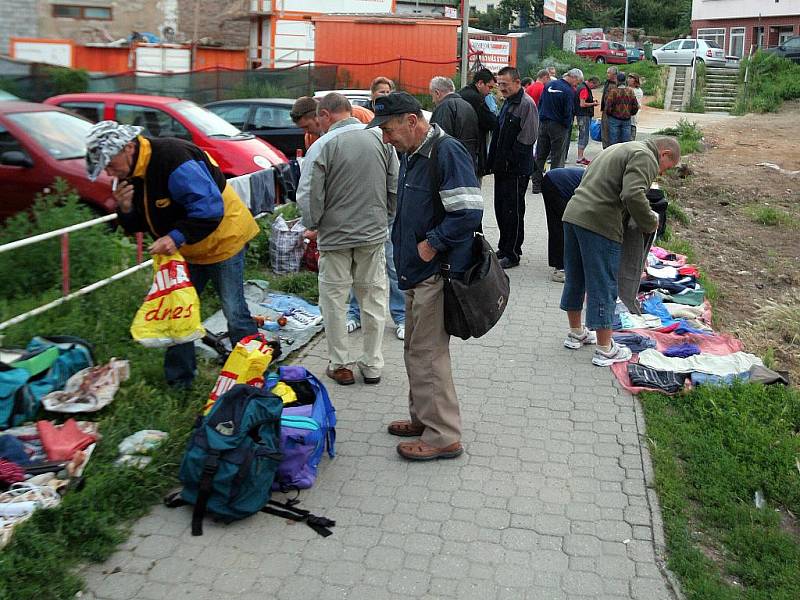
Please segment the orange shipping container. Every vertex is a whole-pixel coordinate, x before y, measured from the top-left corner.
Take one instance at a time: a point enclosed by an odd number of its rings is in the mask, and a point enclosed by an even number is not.
[[[319,16],[313,18],[315,25],[315,61],[319,64],[329,63],[339,65],[338,83],[341,88],[367,89],[376,76],[385,76],[394,80],[397,86],[411,93],[427,93],[430,79],[438,74],[453,78],[458,69],[457,46],[458,20],[390,17],[353,17]]]

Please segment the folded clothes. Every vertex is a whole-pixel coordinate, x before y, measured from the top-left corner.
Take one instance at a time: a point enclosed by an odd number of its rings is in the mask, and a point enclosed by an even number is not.
[[[638,387],[659,390],[668,393],[674,393],[680,391],[684,386],[688,375],[681,373],[666,371],[661,371],[636,363],[628,363],[627,367],[627,371],[631,384]]]
[[[79,428],[78,423],[70,417],[63,425],[57,426],[49,421],[37,421],[37,428],[48,459],[52,461],[71,460],[75,453],[86,448],[97,440],[97,436],[83,431]]]
[[[695,327],[689,322],[685,320],[681,320],[678,325],[674,330],[675,333],[681,335],[692,334],[696,334],[705,335],[711,333],[714,331],[700,323],[697,324],[702,326],[700,327]]]
[[[639,354],[639,363],[660,370],[684,373],[698,372],[722,376],[747,372],[753,365],[763,365],[761,359],[754,355],[743,352],[736,352],[725,355],[715,355],[703,353],[686,358],[680,358],[668,357],[656,350],[648,349]]]
[[[691,373],[690,378],[693,386],[711,385],[720,386],[731,386],[735,381],[743,382],[747,382],[750,376],[749,371],[741,373],[734,373],[722,376],[696,372]]]
[[[671,346],[663,351],[664,356],[671,357],[687,358],[687,357],[696,355],[701,353],[700,349],[696,344],[686,343]]]
[[[666,308],[660,297],[654,295],[650,295],[642,301],[642,309],[647,313],[655,316],[659,318],[663,326],[669,325],[675,321],[670,312]]]
[[[676,293],[670,292],[661,296],[664,302],[670,302],[692,306],[699,306],[703,304],[705,300],[705,294],[703,289],[685,289],[684,290]]]
[[[662,303],[663,305],[672,317],[680,319],[680,318],[689,319],[699,319],[703,317],[705,310],[705,308],[701,306],[691,306],[673,303]]]
[[[622,313],[619,315],[621,323],[621,329],[656,329],[662,326],[661,320],[656,316],[648,314],[636,315],[629,313]]]
[[[650,266],[645,270],[650,277],[674,280],[679,278],[678,268],[667,266]]]
[[[0,459],[5,459],[19,465],[26,465],[29,461],[29,457],[25,450],[24,444],[15,436],[7,434],[4,435],[0,434]]]
[[[687,265],[679,268],[677,270],[680,275],[690,275],[695,277],[699,277],[700,273],[697,267],[693,265]]]
[[[627,346],[633,353],[638,353],[648,348],[656,348],[657,345],[655,340],[649,337],[635,333],[614,333],[612,336],[616,343]]]

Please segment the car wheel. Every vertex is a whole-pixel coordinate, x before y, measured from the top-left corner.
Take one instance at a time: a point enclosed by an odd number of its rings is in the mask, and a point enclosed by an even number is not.
[[[655,65],[658,65],[658,60],[655,55],[654,57],[653,55],[652,60]]]
[[[606,62],[604,57],[602,56],[598,56],[596,59],[596,63],[600,63],[601,64]]]
[[[704,60],[703,59],[698,57],[698,58],[695,59],[695,66],[703,65],[704,64]]]

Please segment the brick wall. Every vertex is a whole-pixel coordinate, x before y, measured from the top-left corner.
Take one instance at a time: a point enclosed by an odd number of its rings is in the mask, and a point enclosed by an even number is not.
[[[10,37],[37,37],[37,0],[10,0],[0,2],[0,54],[10,55]]]
[[[698,29],[713,28],[725,28],[725,51],[730,52],[730,28],[735,27],[745,27],[744,51],[746,56],[751,45],[757,43],[756,32],[758,27],[763,27],[765,34],[764,45],[769,47],[778,45],[778,27],[785,27],[792,26],[794,35],[800,35],[800,15],[790,15],[792,16],[761,18],[698,20],[692,21],[691,25],[692,37],[696,36]]]

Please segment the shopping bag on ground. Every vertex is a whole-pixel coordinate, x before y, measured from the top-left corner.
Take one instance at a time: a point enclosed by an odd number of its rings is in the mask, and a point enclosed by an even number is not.
[[[272,269],[276,274],[285,274],[299,271],[305,248],[303,242],[303,235],[305,228],[300,222],[300,218],[287,221],[280,214],[272,224],[270,240],[270,258]]]
[[[592,119],[590,126],[590,136],[592,140],[597,141],[602,141],[602,127],[600,119]]]
[[[154,273],[153,283],[142,305],[136,313],[130,330],[133,338],[146,347],[164,347],[193,341],[202,338],[205,333],[201,320],[198,294],[190,281],[188,265],[181,255],[177,253],[169,256],[155,255],[153,259]]]

